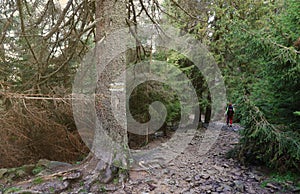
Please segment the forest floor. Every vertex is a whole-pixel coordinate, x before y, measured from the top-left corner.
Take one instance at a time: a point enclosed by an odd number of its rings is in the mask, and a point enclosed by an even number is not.
[[[188,194],[189,193],[222,193],[226,194],[237,193],[264,194],[262,193],[297,193],[297,191],[292,191],[296,187],[292,187],[293,183],[288,181],[283,184],[277,182],[271,181],[267,170],[261,167],[247,166],[243,166],[235,160],[228,157],[228,152],[239,142],[239,135],[237,131],[240,126],[236,125],[232,128],[223,127],[216,142],[206,154],[199,156],[199,149],[203,136],[203,131],[199,130],[194,137],[192,141],[184,151],[168,164],[162,167],[153,168],[148,170],[131,170],[129,173],[129,180],[122,185],[118,183],[114,183],[103,185],[96,190],[85,191],[75,187],[69,188],[66,191],[58,193],[102,193],[128,194],[135,193],[139,194],[180,193]],[[7,188],[14,188],[18,185],[17,181],[4,185],[0,178],[0,186],[2,185],[2,192],[0,188],[0,193],[20,193],[18,192],[8,192]],[[35,180],[36,184],[39,184],[39,179],[34,177],[26,177]],[[162,141],[158,139],[157,141],[152,142],[152,144],[158,144]],[[78,188],[83,185],[77,184]],[[36,193],[41,193],[37,191]],[[1,176],[1,168],[0,171]]]

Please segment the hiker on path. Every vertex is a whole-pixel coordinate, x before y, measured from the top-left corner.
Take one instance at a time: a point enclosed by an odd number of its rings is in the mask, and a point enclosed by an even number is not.
[[[227,126],[232,127],[233,118],[234,112],[234,108],[232,104],[233,103],[229,103],[229,104],[226,109],[225,115],[227,116],[227,121],[226,119]]]

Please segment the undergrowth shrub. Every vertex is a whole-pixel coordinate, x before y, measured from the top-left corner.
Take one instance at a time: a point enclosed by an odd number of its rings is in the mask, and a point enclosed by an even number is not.
[[[36,162],[38,160],[43,158],[51,160],[55,160],[69,162],[80,160],[88,153],[88,149],[82,141],[75,127],[70,103],[59,101],[54,102],[44,101],[33,102],[25,99],[16,99],[12,101],[11,106],[7,109],[0,109],[0,134],[1,139],[0,144],[0,168],[7,167],[13,167]]]
[[[249,100],[243,96],[243,100],[240,103],[239,111],[242,116],[242,124],[245,128],[241,133],[240,143],[237,148],[238,152],[238,158],[243,162],[257,163],[257,161],[263,163],[272,168],[282,172],[291,169],[295,169],[300,173],[300,132],[283,128],[272,124],[268,122],[264,115],[262,111]]]

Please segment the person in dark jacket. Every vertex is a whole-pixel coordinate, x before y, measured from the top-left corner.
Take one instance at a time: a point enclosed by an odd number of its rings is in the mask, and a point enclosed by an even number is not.
[[[229,104],[226,109],[225,115],[227,116],[227,121],[226,119],[227,126],[232,127],[233,118],[234,114],[234,108],[232,104],[233,103],[229,103]]]

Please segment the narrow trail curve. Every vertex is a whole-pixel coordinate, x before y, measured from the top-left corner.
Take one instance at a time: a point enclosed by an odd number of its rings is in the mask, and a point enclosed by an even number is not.
[[[266,179],[262,173],[254,167],[248,167],[242,166],[235,160],[226,158],[226,153],[238,143],[239,134],[236,132],[231,129],[223,128],[216,142],[206,154],[200,157],[197,153],[199,149],[202,137],[200,130],[184,152],[166,166],[161,168],[155,168],[148,172],[144,171],[130,171],[130,180],[126,183],[124,188],[109,192],[111,193],[141,193],[145,194],[172,193],[182,193],[186,194],[201,193],[222,193],[226,194],[237,193],[263,194],[266,193],[284,193],[279,191],[278,192],[278,187],[271,185],[262,189],[261,185],[262,181]]]

